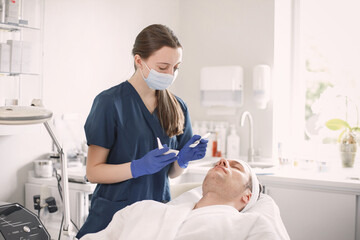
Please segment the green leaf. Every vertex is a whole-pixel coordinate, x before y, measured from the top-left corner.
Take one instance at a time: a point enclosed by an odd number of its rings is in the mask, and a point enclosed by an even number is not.
[[[342,131],[337,140],[338,143],[340,143],[343,135],[346,131],[346,129]]]
[[[343,120],[339,119],[332,119],[330,120],[325,123],[326,127],[327,127],[331,130],[339,130],[343,128],[346,128],[351,129],[351,128],[347,122]]]
[[[359,127],[355,127],[350,130],[355,131],[356,131],[360,132],[360,128]]]

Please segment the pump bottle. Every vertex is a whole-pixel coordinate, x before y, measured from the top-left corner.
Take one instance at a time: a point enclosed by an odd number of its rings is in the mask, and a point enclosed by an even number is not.
[[[239,153],[240,145],[240,137],[237,135],[235,125],[231,125],[231,132],[227,138],[227,158],[239,158],[240,156],[240,151]]]

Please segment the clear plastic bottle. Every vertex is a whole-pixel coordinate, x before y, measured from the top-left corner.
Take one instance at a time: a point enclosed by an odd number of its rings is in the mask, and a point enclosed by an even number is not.
[[[201,125],[199,129],[199,134],[202,136],[206,134],[209,130],[207,126],[207,122],[206,121],[202,121],[201,124]]]
[[[193,134],[196,134],[201,135],[200,130],[199,122],[198,121],[194,121],[193,125],[192,126]]]
[[[208,122],[206,121],[201,121],[199,124],[200,128],[199,126],[199,134],[200,136],[204,136],[208,131],[209,133]],[[208,137],[209,141],[208,146],[206,150],[206,153],[205,157],[211,157],[212,147],[211,147],[212,145],[211,140],[211,136]]]
[[[239,150],[240,148],[240,137],[237,135],[235,125],[231,125],[231,129],[230,133],[227,138],[227,158],[239,158],[240,154]]]

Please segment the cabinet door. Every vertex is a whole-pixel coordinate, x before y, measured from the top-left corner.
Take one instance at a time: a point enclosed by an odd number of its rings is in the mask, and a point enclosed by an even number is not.
[[[324,192],[312,190],[294,189],[266,186],[267,193],[272,197],[279,207],[282,219],[290,237],[293,240],[316,239],[337,240],[354,240],[356,228],[356,195],[351,195],[328,192]]]

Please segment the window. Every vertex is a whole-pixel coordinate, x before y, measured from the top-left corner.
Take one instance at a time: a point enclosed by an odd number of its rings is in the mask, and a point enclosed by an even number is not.
[[[351,127],[359,126],[360,88],[360,16],[357,12],[360,8],[360,0],[294,0],[294,11],[295,15],[293,27],[293,77],[292,107],[296,108],[291,112],[294,114],[291,127],[295,129],[294,138],[297,146],[293,148],[293,153],[308,158],[315,159],[319,156],[325,157],[327,152],[330,155],[336,153],[327,149],[338,150],[334,146],[341,132],[329,130],[324,124],[329,120],[335,118],[347,121]]]

